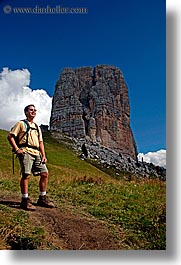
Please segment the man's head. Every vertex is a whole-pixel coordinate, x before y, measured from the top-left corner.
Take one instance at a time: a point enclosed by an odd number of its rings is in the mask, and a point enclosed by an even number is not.
[[[30,105],[29,105],[24,108],[24,112],[27,118],[31,120],[36,116],[36,111],[37,111],[34,105],[32,104]]]

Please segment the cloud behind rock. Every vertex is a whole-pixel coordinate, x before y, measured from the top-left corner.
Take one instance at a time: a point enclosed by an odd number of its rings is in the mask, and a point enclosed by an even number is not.
[[[148,163],[153,163],[155,165],[161,166],[165,168],[166,168],[166,150],[161,150],[163,149],[159,150],[155,152],[149,152],[145,154],[143,153],[139,153],[138,156],[138,160],[141,162],[143,157],[143,161],[144,161]]]

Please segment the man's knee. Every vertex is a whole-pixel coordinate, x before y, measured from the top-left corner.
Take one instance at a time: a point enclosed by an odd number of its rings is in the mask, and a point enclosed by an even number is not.
[[[44,172],[40,173],[40,176],[43,178],[48,178],[48,172]]]

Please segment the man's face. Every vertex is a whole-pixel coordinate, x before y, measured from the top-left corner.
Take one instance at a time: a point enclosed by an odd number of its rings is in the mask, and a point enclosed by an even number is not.
[[[34,106],[30,106],[28,109],[28,111],[26,113],[27,118],[33,119],[36,115],[36,111],[37,111]]]

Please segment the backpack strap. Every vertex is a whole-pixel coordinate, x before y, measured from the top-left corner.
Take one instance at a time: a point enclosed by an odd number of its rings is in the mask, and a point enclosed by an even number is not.
[[[36,123],[34,123],[37,131],[38,133],[38,138],[40,134],[39,127]],[[35,128],[30,128],[33,129]]]
[[[28,146],[28,133],[30,129],[30,126],[28,122],[26,121],[28,120],[23,119],[25,120],[21,120],[24,122],[24,125],[26,129],[26,131],[23,135],[21,139],[25,136],[26,133],[26,146]]]
[[[21,137],[21,138],[17,140],[18,147],[19,147],[19,143],[27,133],[27,138],[26,143],[28,143],[28,132],[30,128],[30,127],[27,121],[25,120],[20,120],[23,121],[26,129],[26,131]]]

